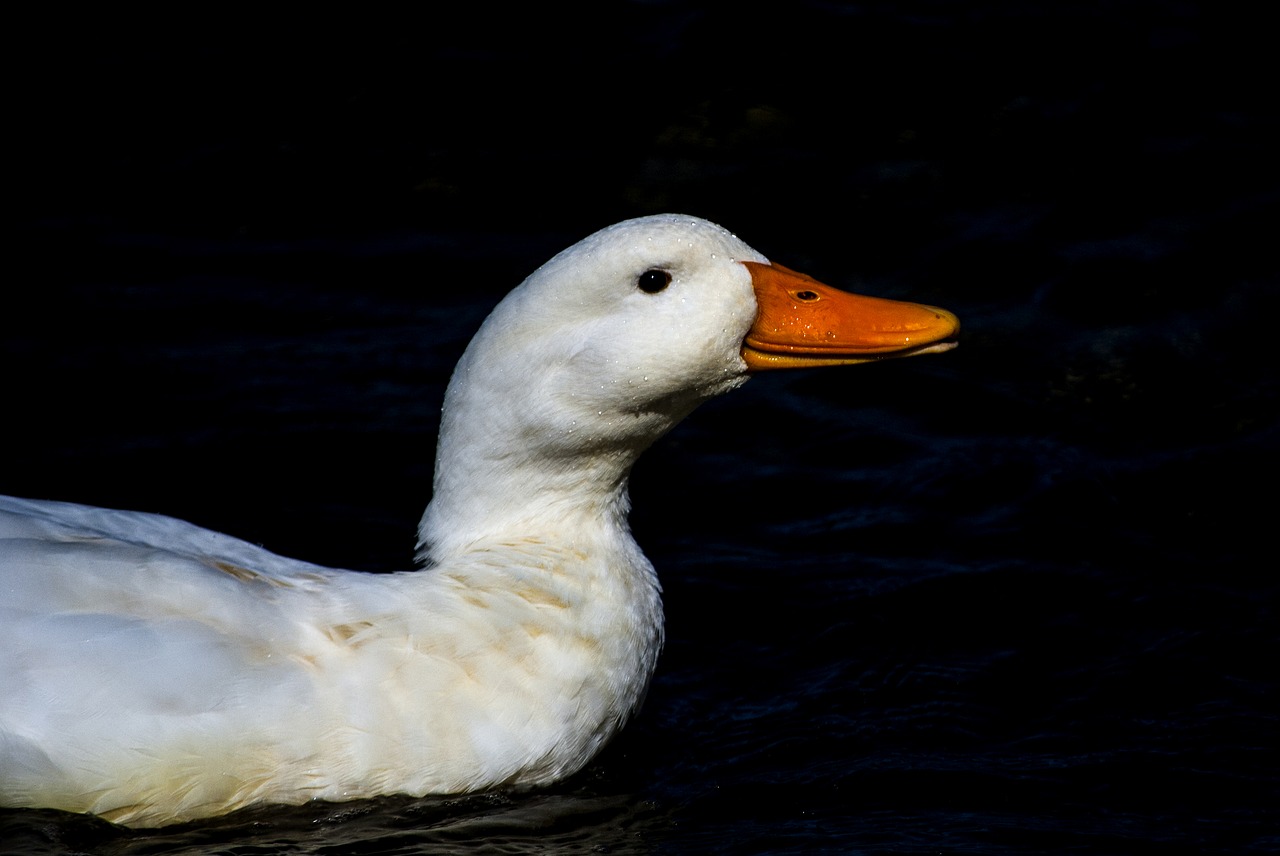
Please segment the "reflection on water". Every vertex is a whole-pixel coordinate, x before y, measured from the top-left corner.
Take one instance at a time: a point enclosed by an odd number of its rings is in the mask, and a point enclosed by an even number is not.
[[[43,811],[8,812],[0,816],[0,852],[36,855],[88,852],[126,856],[133,854],[358,853],[398,854],[425,853],[647,853],[646,832],[664,823],[653,803],[625,795],[605,796],[582,792],[553,792],[521,795],[489,795],[455,798],[385,798],[349,804],[315,804],[299,807],[250,809],[213,821],[154,830],[125,830],[94,819]]]

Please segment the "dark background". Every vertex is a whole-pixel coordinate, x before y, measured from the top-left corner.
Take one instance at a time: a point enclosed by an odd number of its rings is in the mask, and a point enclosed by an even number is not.
[[[762,378],[704,409],[642,459],[633,479],[634,527],[666,586],[669,643],[646,708],[615,746],[573,782],[535,794],[260,810],[196,826],[141,834],[47,811],[0,814],[0,840],[27,852],[429,852],[450,851],[1018,853],[1274,852],[1278,839],[1277,581],[1269,529],[1275,515],[1278,142],[1273,31],[1241,3],[992,3],[601,3],[574,13],[477,5],[408,17],[363,13],[25,20],[16,24],[7,135],[15,223],[0,330],[6,381],[0,492],[170,513],[310,561],[373,571],[406,568],[429,489],[439,402],[452,365],[491,305],[547,257],[599,227],[630,216],[671,210],[715,219],[775,260],[841,287],[947,306],[965,322],[961,349],[924,360]]]

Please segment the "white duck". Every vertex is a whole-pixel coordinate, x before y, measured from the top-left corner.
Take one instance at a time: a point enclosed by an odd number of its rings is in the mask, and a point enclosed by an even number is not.
[[[0,805],[54,807],[144,827],[216,815],[253,803],[347,800],[391,792],[418,795],[548,783],[578,771],[623,725],[644,696],[663,638],[659,583],[626,526],[628,472],[639,454],[704,400],[741,385],[754,370],[859,362],[950,349],[959,322],[945,310],[846,294],[769,262],[723,228],[691,216],[662,215],[618,223],[560,253],[503,299],[461,357],[445,397],[432,500],[419,528],[421,570],[382,575],[335,570],[277,556],[251,544],[163,516],[42,501],[0,500]]]

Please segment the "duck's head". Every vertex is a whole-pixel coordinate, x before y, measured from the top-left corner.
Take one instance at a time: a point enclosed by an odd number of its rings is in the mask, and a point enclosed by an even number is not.
[[[626,221],[597,232],[552,258],[505,298],[485,322],[461,360],[447,392],[437,468],[437,498],[455,475],[474,484],[484,471],[516,471],[527,465],[551,475],[581,468],[570,462],[605,458],[623,474],[636,455],[702,401],[742,384],[754,371],[849,364],[944,350],[953,346],[959,323],[953,314],[933,307],[851,295],[773,263],[722,227],[691,216],[659,215]]]
[[[474,341],[458,370],[472,384],[485,382],[479,376],[483,367],[499,368],[507,392],[539,390],[543,400],[568,412],[581,408],[599,415],[687,412],[687,407],[741,384],[752,373],[766,370],[851,364],[946,350],[954,346],[959,324],[953,313],[934,307],[846,293],[770,261],[720,226],[691,216],[659,215],[625,221],[597,232],[546,262],[496,308]]]

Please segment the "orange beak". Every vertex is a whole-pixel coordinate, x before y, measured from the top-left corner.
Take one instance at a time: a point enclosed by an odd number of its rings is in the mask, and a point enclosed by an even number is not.
[[[751,371],[771,369],[853,364],[948,350],[955,347],[960,320],[951,312],[936,307],[846,293],[779,265],[743,261],[751,273],[758,306],[757,319],[744,340],[741,355]]]

